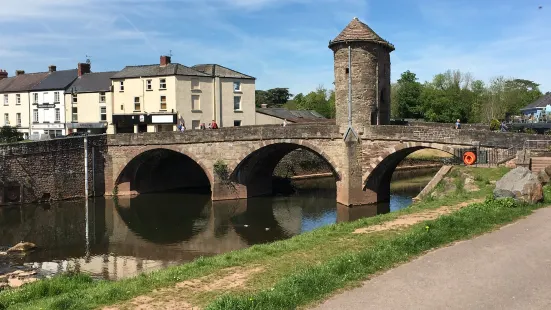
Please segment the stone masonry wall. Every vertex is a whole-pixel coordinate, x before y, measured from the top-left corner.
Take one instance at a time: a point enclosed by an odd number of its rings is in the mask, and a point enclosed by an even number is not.
[[[40,201],[61,200],[79,197],[84,197],[84,157],[83,138],[66,138],[39,142],[21,143],[5,145],[0,146],[0,204],[13,203],[28,203]],[[103,194],[104,181],[103,164],[104,143],[99,139],[89,138],[89,180],[90,194],[95,187],[97,194]],[[14,188],[19,189],[19,197],[15,200],[7,196],[7,191],[11,191],[10,196],[14,198],[13,194]],[[92,173],[94,167],[96,174]]]

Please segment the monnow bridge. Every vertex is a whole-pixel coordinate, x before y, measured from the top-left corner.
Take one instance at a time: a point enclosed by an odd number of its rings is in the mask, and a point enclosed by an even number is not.
[[[412,152],[425,148],[432,148],[455,154],[461,149],[474,147],[478,150],[494,150],[505,159],[512,147],[521,146],[528,136],[524,134],[491,132],[486,130],[462,129],[456,130],[448,126],[390,126],[390,54],[395,48],[355,18],[329,45],[334,54],[336,105],[336,119],[334,124],[314,124],[282,126],[257,126],[175,132],[106,135],[89,137],[85,143],[83,138],[58,139],[49,141],[0,146],[0,203],[17,202],[83,197],[86,177],[90,195],[114,195],[137,194],[186,187],[210,187],[213,201],[248,198],[272,193],[272,175],[275,167],[283,157],[298,148],[308,150],[323,158],[332,169],[337,185],[337,202],[349,206],[389,201],[391,176],[399,162]]]

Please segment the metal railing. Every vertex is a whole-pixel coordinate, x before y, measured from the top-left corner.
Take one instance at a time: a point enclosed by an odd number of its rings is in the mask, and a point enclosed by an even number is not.
[[[524,143],[524,149],[546,149],[546,150],[550,149],[551,145],[551,140],[526,140]]]

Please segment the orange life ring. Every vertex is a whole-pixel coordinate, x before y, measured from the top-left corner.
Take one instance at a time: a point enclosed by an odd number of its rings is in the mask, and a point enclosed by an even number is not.
[[[463,162],[467,165],[471,165],[475,163],[476,159],[476,155],[472,152],[465,152],[463,155]]]

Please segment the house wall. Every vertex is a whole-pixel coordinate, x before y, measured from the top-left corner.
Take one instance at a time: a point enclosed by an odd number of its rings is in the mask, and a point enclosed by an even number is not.
[[[161,112],[161,108],[160,99],[162,95],[166,96],[167,103],[167,107],[166,111],[176,110],[176,76],[169,76],[168,77],[135,78],[113,80],[113,101],[114,105],[113,112],[115,114],[124,114]],[[134,107],[134,97],[140,97],[140,109],[135,111]],[[166,79],[167,86],[164,90],[159,88],[160,80],[162,78]],[[152,80],[152,90],[146,90],[146,80]],[[124,81],[124,91],[120,91],[120,81]]]
[[[242,79],[220,78],[222,100],[221,103],[222,120],[221,125],[223,127],[234,127],[234,120],[241,120],[241,126],[252,125],[256,125],[255,116],[256,112],[255,101],[255,81],[250,79]],[[241,97],[241,110],[235,110],[234,108],[234,97]],[[234,91],[234,82],[241,82],[241,91]]]
[[[72,107],[77,106],[77,119],[78,123],[101,123],[101,111],[100,107],[106,107],[106,111],[107,113],[105,122],[108,123],[107,131],[108,135],[114,133],[114,127],[112,123],[113,97],[113,92],[105,92],[105,102],[101,103],[100,100],[100,92],[94,92],[90,93],[77,93],[77,105],[72,105],[72,93],[65,94],[65,102],[67,102],[65,110],[65,123],[72,123]]]
[[[28,134],[30,133],[30,123],[31,121],[29,111],[29,92],[24,92],[22,93],[4,93],[0,94],[0,120],[2,127],[4,124],[4,114],[7,113],[9,118],[9,122],[10,126],[17,126],[17,113],[21,113],[21,125],[18,129],[18,131]],[[4,95],[8,95],[8,105],[4,105]],[[20,104],[16,104],[16,98],[18,94],[20,97]]]
[[[176,109],[179,113],[179,117],[183,118],[187,129],[193,129],[192,124],[210,123],[214,118],[214,89],[213,78],[207,77],[177,76],[177,92]],[[192,96],[199,96],[200,100],[199,109],[194,110],[192,106]],[[192,89],[192,81],[199,81],[199,89]]]
[[[256,112],[255,116],[256,118],[255,123],[256,121],[256,125],[264,125],[283,124],[283,119],[282,119],[272,116]]]
[[[31,133],[43,134],[50,130],[60,130],[61,135],[66,135],[65,122],[65,101],[64,90],[50,90],[48,91],[30,92],[30,98],[31,102],[30,107],[31,123]],[[38,122],[34,122],[33,116],[34,110],[38,110]],[[55,105],[55,107],[47,108],[37,107],[44,104]],[[54,94],[59,93],[59,102],[54,102]],[[34,102],[34,93],[38,94],[38,101]],[[59,120],[56,120],[56,110],[59,109]]]

